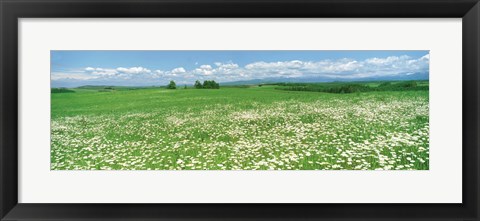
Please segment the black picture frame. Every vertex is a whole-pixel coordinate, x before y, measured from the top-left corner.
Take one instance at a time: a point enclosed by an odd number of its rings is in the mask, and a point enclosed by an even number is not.
[[[101,1],[87,0],[0,0],[1,48],[0,101],[1,105],[0,150],[1,155],[0,170],[0,220],[241,220],[472,220],[479,220],[479,100],[480,6],[477,0],[291,0],[147,0],[137,1],[133,0]],[[463,107],[463,203],[459,204],[30,204],[18,203],[18,66],[18,18],[53,18],[73,18],[79,17],[94,18],[175,17],[211,17],[216,18],[237,17],[282,18],[303,17],[320,17],[423,18],[427,17],[436,18],[453,17],[462,18],[463,64],[462,83]]]

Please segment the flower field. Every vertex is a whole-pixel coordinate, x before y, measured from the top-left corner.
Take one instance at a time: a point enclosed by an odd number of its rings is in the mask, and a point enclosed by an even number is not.
[[[380,91],[344,94],[278,90],[271,86],[245,88],[237,87],[223,87],[219,89],[185,89],[169,90],[162,88],[150,88],[101,92],[91,89],[73,89],[76,93],[51,93],[51,170],[58,170],[429,170],[429,91]]]

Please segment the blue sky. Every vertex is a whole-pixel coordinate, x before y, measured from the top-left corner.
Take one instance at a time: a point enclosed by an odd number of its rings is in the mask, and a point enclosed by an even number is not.
[[[191,84],[196,80],[215,80],[219,82],[224,82],[271,78],[304,78],[325,77],[334,79],[355,80],[366,78],[386,76],[400,77],[416,73],[428,73],[429,63],[429,51],[423,51],[51,51],[51,73],[52,87],[71,87],[85,85],[113,85],[136,86],[161,85],[167,84],[171,80],[175,80],[179,84]]]

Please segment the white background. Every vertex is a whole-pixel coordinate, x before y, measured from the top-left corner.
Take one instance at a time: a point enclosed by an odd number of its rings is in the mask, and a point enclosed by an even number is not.
[[[228,202],[251,203],[255,202],[340,203],[461,203],[461,158],[462,136],[461,93],[462,63],[461,19],[20,19],[19,24],[19,168],[19,203],[165,203]],[[50,50],[430,50],[430,171],[50,171],[50,129]]]

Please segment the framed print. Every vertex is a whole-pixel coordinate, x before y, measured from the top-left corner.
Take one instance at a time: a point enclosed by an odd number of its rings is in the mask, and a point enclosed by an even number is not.
[[[5,1],[1,2],[2,19],[1,96],[1,220],[102,220],[106,219],[151,220],[213,219],[230,220],[304,219],[315,220],[355,220],[376,219],[399,220],[478,220],[478,77],[479,5],[477,0],[454,1],[434,0],[398,1],[246,1],[98,1],[80,0],[48,1]]]
[[[429,170],[429,51],[192,51],[51,51],[51,95],[50,156],[51,170]],[[126,57],[131,57],[132,64],[143,63],[145,58],[155,61],[147,65],[159,65],[156,70],[141,66],[108,68],[98,67],[74,68],[103,59],[100,63],[106,65],[118,62]],[[304,92],[320,92],[332,94],[320,97],[315,93]],[[207,58],[221,59],[229,63],[216,62]],[[332,115],[331,111],[346,113]],[[285,58],[291,61],[278,61]]]

